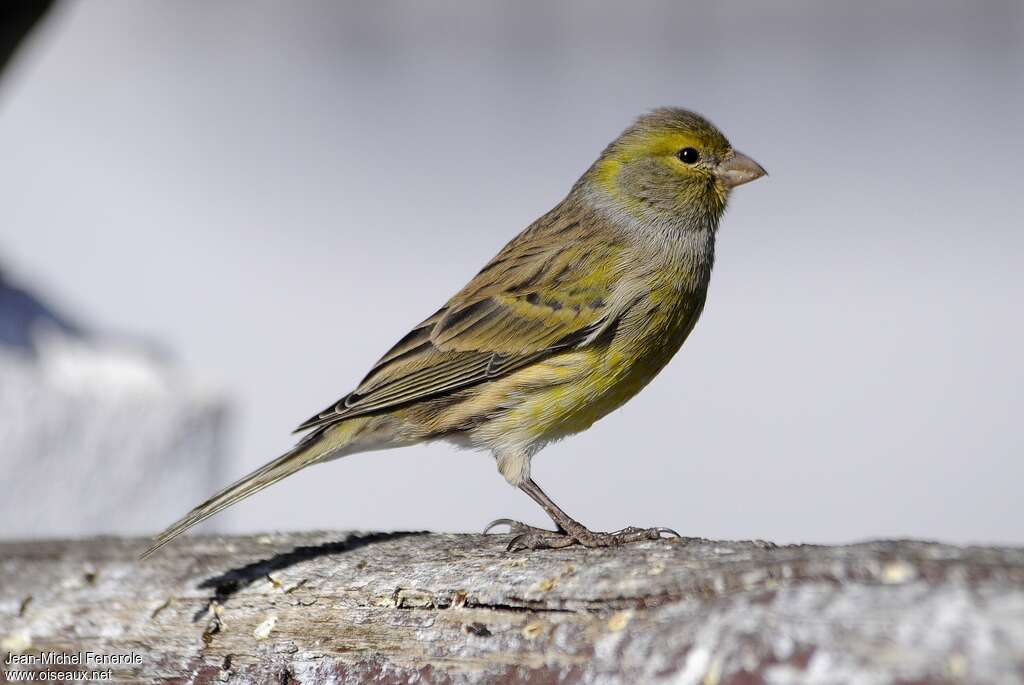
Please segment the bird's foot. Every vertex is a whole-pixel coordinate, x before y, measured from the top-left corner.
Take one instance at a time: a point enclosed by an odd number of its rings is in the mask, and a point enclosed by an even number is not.
[[[664,537],[682,537],[679,533],[672,529],[664,527],[638,528],[630,526],[614,532],[597,532],[584,528],[572,531],[572,537],[580,544],[586,547],[607,547],[614,546],[647,540],[658,540]]]
[[[616,546],[646,540],[658,540],[664,536],[680,538],[680,534],[670,528],[660,527],[645,528],[629,527],[613,532],[601,532],[591,531],[581,525],[573,526],[567,531],[563,530],[555,531],[539,528],[509,519],[499,519],[486,526],[484,533],[489,532],[493,528],[500,525],[507,525],[514,536],[507,546],[507,551],[515,551],[527,549],[555,549],[567,547],[576,544],[591,548]]]
[[[520,549],[554,549],[569,546],[577,542],[561,530],[554,531],[529,525],[512,519],[502,518],[493,521],[485,527],[483,533],[486,534],[496,527],[504,525],[509,526],[509,532],[514,536],[507,546],[507,551],[514,551]]]

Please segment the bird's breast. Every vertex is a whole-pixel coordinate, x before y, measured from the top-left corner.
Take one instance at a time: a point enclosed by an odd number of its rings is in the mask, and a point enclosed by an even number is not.
[[[684,292],[669,287],[655,288],[622,317],[604,353],[601,366],[595,370],[613,384],[613,394],[627,399],[644,387],[671,359],[680,348],[695,324],[703,308],[706,293],[704,289],[694,293]]]
[[[534,434],[547,440],[582,431],[632,398],[658,374],[677,352],[696,322],[704,303],[704,292],[684,297],[674,293],[653,291],[621,317],[608,341],[557,355],[534,367],[531,372],[548,382],[535,384],[533,392],[524,393],[522,403],[512,413],[517,421],[521,420],[530,425]]]

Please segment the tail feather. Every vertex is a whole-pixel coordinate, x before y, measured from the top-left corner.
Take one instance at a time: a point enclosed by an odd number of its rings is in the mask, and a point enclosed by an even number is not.
[[[157,536],[150,547],[139,557],[145,559],[189,529],[219,512],[317,461],[338,448],[336,444],[323,444],[327,441],[322,438],[324,431],[319,431],[308,436],[293,449],[223,489],[196,507]]]

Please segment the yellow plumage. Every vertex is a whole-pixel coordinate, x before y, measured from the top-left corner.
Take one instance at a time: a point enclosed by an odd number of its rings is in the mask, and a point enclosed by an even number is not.
[[[539,502],[559,526],[560,532],[546,532],[517,524],[522,544],[556,546],[574,543],[601,545],[658,537],[659,529],[634,529],[618,534],[593,533],[567,516],[530,479],[530,458],[548,442],[584,430],[635,395],[664,367],[686,339],[703,310],[714,257],[714,238],[730,189],[765,173],[751,160],[733,150],[722,134],[703,118],[684,110],[663,109],[642,117],[607,148],[563,201],[515,238],[436,313],[424,320],[382,357],[355,390],[299,427],[308,433],[292,451],[213,496],[162,534],[149,553],[201,520],[305,466],[352,453],[442,439],[492,452],[504,477]]]

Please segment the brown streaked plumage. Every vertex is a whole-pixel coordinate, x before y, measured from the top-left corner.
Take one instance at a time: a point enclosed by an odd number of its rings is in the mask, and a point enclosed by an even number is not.
[[[353,392],[298,427],[297,432],[450,391],[498,377],[549,354],[579,344],[599,327],[608,311],[609,283],[586,284],[586,276],[596,265],[611,262],[625,247],[615,234],[593,244],[584,256],[565,250],[560,241],[578,241],[584,238],[579,219],[587,215],[568,201],[538,221],[509,244],[440,310],[420,324],[382,357]],[[562,288],[565,283],[576,284],[570,289]]]
[[[393,346],[348,395],[300,425],[297,431],[309,431],[293,450],[214,495],[161,534],[147,555],[207,517],[306,466],[349,454],[440,439],[493,452],[502,474],[541,505],[560,529],[548,531],[505,520],[518,534],[510,546],[607,545],[659,537],[666,529],[626,529],[613,534],[590,531],[564,513],[530,478],[530,459],[548,442],[582,430],[632,397],[661,370],[682,344],[703,311],[714,255],[714,237],[731,188],[765,174],[755,162],[736,152],[708,121],[686,110],[662,109],[642,117],[609,145],[563,201],[511,241],[455,296]]]

